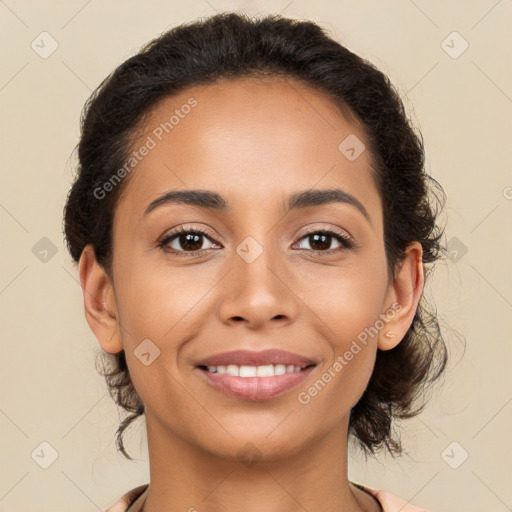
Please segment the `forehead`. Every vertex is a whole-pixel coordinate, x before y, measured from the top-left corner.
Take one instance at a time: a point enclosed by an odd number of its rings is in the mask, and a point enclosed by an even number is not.
[[[160,194],[175,189],[205,189],[217,191],[227,198],[230,205],[239,202],[262,205],[295,191],[316,187],[342,187],[355,195],[364,196],[366,203],[379,201],[373,182],[369,151],[364,151],[355,159],[348,159],[343,143],[347,140],[360,145],[356,150],[363,148],[365,137],[363,130],[350,114],[342,110],[328,96],[312,87],[288,78],[267,77],[224,80],[205,86],[194,86],[160,101],[146,118],[137,143],[132,146],[135,151],[145,145],[151,147],[140,160],[131,174],[118,204],[117,211],[122,210],[123,216],[132,215],[140,219],[147,205]]]

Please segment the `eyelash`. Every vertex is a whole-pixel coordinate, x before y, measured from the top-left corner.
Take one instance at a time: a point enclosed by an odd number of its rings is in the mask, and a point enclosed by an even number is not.
[[[324,250],[304,249],[307,251],[321,256],[328,255],[346,250],[357,248],[357,246],[353,240],[345,234],[332,228],[330,229],[318,229],[302,234],[299,240],[306,238],[311,235],[320,233],[325,234],[334,235],[334,238],[343,246],[335,249]],[[190,228],[186,229],[180,226],[180,228],[170,233],[166,236],[158,243],[158,247],[165,252],[181,257],[182,256],[186,257],[195,256],[202,251],[206,251],[207,249],[192,251],[184,251],[168,250],[166,247],[170,242],[180,235],[185,234],[199,234],[204,236],[211,240],[210,234],[201,228]]]

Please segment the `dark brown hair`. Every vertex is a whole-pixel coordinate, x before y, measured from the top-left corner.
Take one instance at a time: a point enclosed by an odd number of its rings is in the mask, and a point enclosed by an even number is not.
[[[135,55],[124,62],[101,83],[85,104],[81,120],[81,138],[78,145],[78,170],[64,209],[64,232],[67,246],[73,259],[78,262],[85,245],[92,244],[97,260],[112,278],[112,225],[116,203],[128,178],[99,200],[95,193],[126,161],[137,129],[159,101],[192,85],[211,84],[218,80],[242,77],[273,76],[293,79],[312,86],[329,97],[343,110],[348,110],[363,128],[371,155],[375,181],[383,203],[384,239],[390,283],[404,257],[406,248],[413,240],[422,243],[424,265],[434,263],[445,250],[440,243],[444,231],[437,224],[438,214],[431,199],[443,207],[444,193],[439,184],[425,172],[423,137],[412,128],[398,93],[387,77],[368,61],[358,56],[328,36],[326,32],[313,22],[290,19],[275,15],[252,19],[242,13],[223,13],[175,27],[147,44]],[[412,417],[422,411],[426,403],[426,390],[444,371],[447,361],[447,350],[435,312],[429,312],[423,294],[412,323],[403,340],[391,351],[378,351],[373,374],[363,395],[351,411],[349,430],[366,456],[385,446],[393,455],[403,452],[399,437],[393,433],[392,421]],[[116,433],[117,448],[130,459],[123,446],[123,433],[127,426],[144,412],[144,404],[133,386],[123,350],[116,354],[101,353],[108,388],[116,403],[130,413],[121,423]],[[432,192],[435,185],[443,197],[442,201]],[[425,268],[425,278],[433,268]]]

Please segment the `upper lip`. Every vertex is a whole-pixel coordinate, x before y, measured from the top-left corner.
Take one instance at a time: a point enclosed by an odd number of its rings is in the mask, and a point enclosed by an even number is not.
[[[240,350],[225,352],[213,355],[198,362],[196,366],[215,366],[232,364],[237,365],[257,366],[282,364],[285,365],[291,365],[299,367],[304,367],[315,364],[313,361],[306,357],[286,351],[278,349],[269,349],[257,352],[245,350]]]

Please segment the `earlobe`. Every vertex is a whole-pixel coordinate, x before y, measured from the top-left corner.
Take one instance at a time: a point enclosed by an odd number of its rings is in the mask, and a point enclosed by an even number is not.
[[[109,353],[119,353],[123,348],[118,321],[114,290],[111,280],[97,261],[93,247],[89,244],[84,249],[79,260],[79,274],[84,300],[84,307],[86,319],[102,348]]]
[[[379,332],[378,341],[378,348],[381,350],[389,350],[397,346],[405,336],[413,321],[424,286],[424,277],[422,255],[422,247],[420,243],[416,241],[408,246],[405,257],[390,288],[387,298],[388,308],[385,313],[386,319],[384,328]]]

